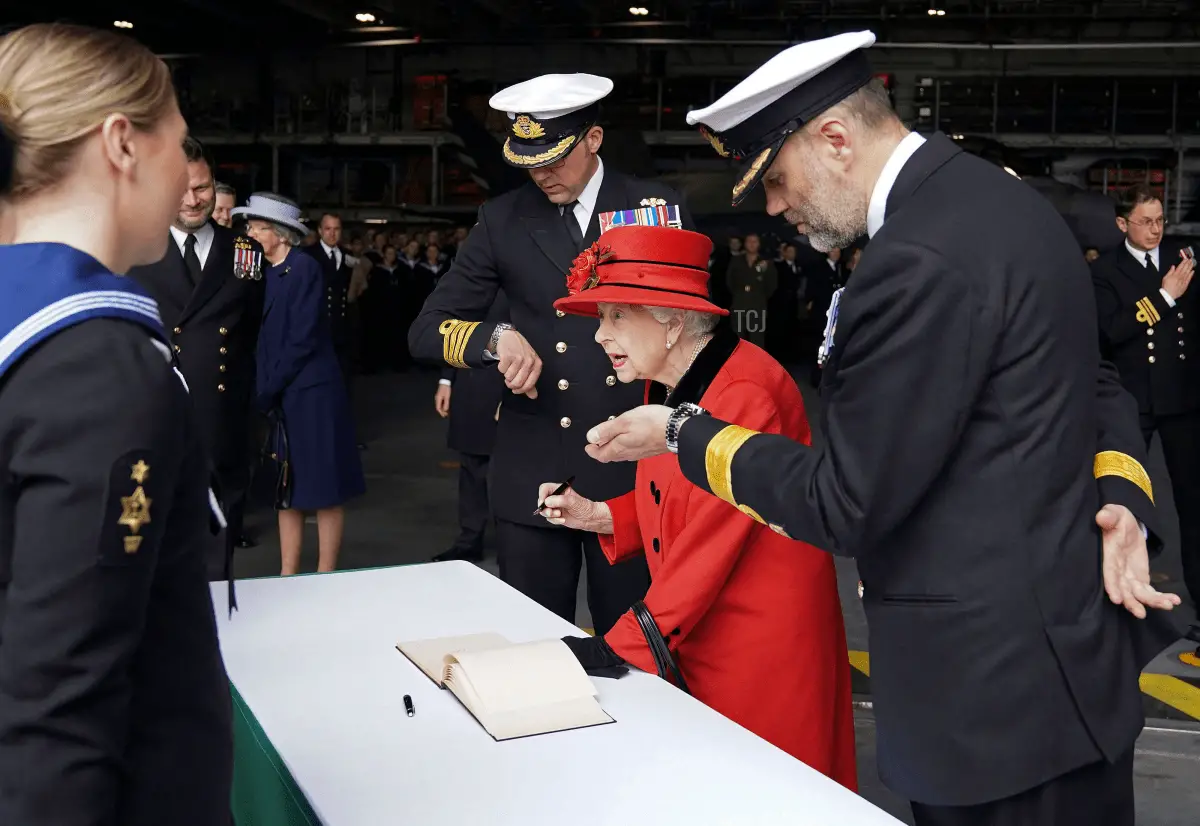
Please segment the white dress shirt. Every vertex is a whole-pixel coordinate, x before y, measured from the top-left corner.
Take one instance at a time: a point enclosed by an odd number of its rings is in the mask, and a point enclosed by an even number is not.
[[[215,234],[211,224],[207,223],[192,233],[196,238],[195,250],[202,270],[206,265],[207,257],[211,249]],[[170,232],[180,251],[181,255],[185,254],[185,244],[189,234],[171,225]]]
[[[343,263],[343,252],[339,249],[328,246],[322,239],[319,243],[327,258],[332,254],[335,265],[339,269]]]
[[[896,147],[883,168],[873,190],[869,203],[867,219],[867,228],[869,237],[873,237],[883,224],[886,212],[887,200],[898,176],[903,167],[920,146],[927,140],[916,132],[910,132]]]
[[[1139,266],[1145,268],[1145,263],[1146,255],[1149,254],[1156,269],[1160,274],[1164,274],[1161,270],[1159,253],[1160,247],[1145,251],[1134,248],[1127,238],[1125,241],[1125,247],[1129,253],[1133,256]],[[1175,301],[1164,288],[1160,288],[1160,293],[1170,307],[1175,307]]]
[[[593,214],[604,175],[603,161],[597,156],[598,167],[596,171],[581,193],[574,207],[574,214],[579,224],[582,236],[586,237]],[[559,210],[561,216],[564,207],[560,205]]]

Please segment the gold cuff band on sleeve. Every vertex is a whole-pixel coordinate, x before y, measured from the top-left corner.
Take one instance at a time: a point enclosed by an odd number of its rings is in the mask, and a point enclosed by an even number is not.
[[[1095,455],[1094,468],[1094,476],[1098,479],[1104,476],[1115,476],[1125,479],[1140,488],[1153,505],[1154,500],[1151,482],[1147,472],[1140,463],[1128,455],[1115,451],[1104,451]]]
[[[1157,310],[1154,306],[1149,297],[1144,297],[1136,302],[1138,310],[1135,318],[1140,322],[1152,326],[1160,321],[1161,317]]]
[[[754,431],[734,425],[728,425],[716,434],[707,445],[705,458],[707,481],[713,494],[736,507],[737,503],[733,497],[731,473],[733,461],[736,453],[747,440],[758,434]]]
[[[439,332],[443,337],[443,349],[444,359],[448,365],[457,368],[466,368],[465,355],[467,344],[474,330],[479,326],[480,322],[470,322],[454,319],[447,319],[440,324]]]

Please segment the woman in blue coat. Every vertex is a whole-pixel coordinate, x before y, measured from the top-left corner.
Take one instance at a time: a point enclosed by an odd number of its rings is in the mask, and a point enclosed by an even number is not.
[[[257,394],[260,407],[281,417],[287,435],[292,488],[290,507],[278,511],[283,576],[298,573],[305,511],[316,511],[319,541],[319,572],[335,570],[344,528],[344,502],[366,490],[349,402],[334,347],[326,308],[324,278],[317,261],[296,248],[307,233],[296,203],[273,193],[255,193],[246,205],[232,212],[247,219],[248,233],[262,245],[266,261],[264,314],[257,349]]]

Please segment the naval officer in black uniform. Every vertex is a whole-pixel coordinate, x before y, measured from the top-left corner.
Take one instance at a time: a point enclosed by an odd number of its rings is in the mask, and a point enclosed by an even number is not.
[[[133,268],[128,274],[155,298],[197,411],[197,419],[210,450],[219,485],[219,496],[228,517],[227,540],[230,546],[224,556],[210,560],[209,573],[214,580],[227,579],[226,561],[231,558],[232,544],[247,546],[253,544],[241,534],[246,496],[250,481],[249,430],[255,371],[255,350],[262,313],[263,290],[261,245],[211,220],[216,202],[213,159],[196,139],[189,136],[183,143],[188,163],[188,187],[171,228],[165,257],[153,265]]]
[[[321,267],[325,282],[326,304],[334,346],[346,386],[347,394],[351,393],[354,369],[351,324],[349,310],[351,281],[355,267],[341,246],[342,225],[340,217],[331,213],[323,213],[318,228],[318,242],[300,249],[311,255]]]
[[[541,76],[501,91],[490,104],[508,115],[510,127],[502,152],[509,165],[529,171],[530,182],[481,206],[477,223],[410,329],[409,342],[414,357],[463,369],[500,369],[511,392],[503,399],[491,461],[490,482],[501,578],[552,611],[573,622],[581,559],[587,563],[588,600],[596,633],[604,633],[649,587],[649,575],[643,558],[609,566],[593,534],[548,526],[535,512],[541,482],[572,478],[579,493],[598,502],[627,493],[635,483],[633,466],[603,466],[590,460],[584,452],[588,427],[642,403],[643,389],[618,382],[604,351],[595,345],[596,322],[554,311],[553,302],[567,294],[565,277],[576,255],[599,239],[601,214],[656,205],[679,205],[684,228],[694,228],[678,194],[663,185],[631,178],[605,166],[598,154],[605,133],[598,123],[598,102],[613,89],[610,79],[583,74]],[[501,288],[510,303],[511,324],[482,323]]]
[[[794,46],[769,62],[710,107],[689,113],[719,151],[750,162],[733,191],[735,203],[761,181],[771,214],[785,214],[820,251],[845,246],[866,231],[872,239],[840,298],[835,296],[824,368],[824,444],[813,448],[715,420],[695,407],[645,407],[595,428],[588,451],[601,460],[637,458],[675,449],[687,478],[785,535],[858,559],[869,626],[880,775],[888,787],[912,800],[916,824],[1133,826],[1133,745],[1143,725],[1138,669],[1167,643],[1135,616],[1179,603],[1149,586],[1147,548],[1137,518],[1155,530],[1152,496],[1134,405],[1099,359],[1088,271],[1069,229],[1050,204],[1027,185],[937,134],[926,139],[903,128],[861,51],[875,40],[867,31]]]
[[[1181,254],[1184,244],[1164,238],[1164,216],[1162,202],[1147,185],[1141,184],[1126,188],[1118,197],[1116,222],[1126,241],[1096,258],[1091,267],[1102,345],[1119,371],[1122,383],[1137,401],[1142,434],[1148,448],[1155,431],[1160,435],[1179,521],[1183,581],[1194,602],[1200,600],[1200,349],[1194,326],[1200,315],[1200,289],[1192,284],[1194,260]],[[1188,665],[1200,665],[1198,653],[1190,650],[1180,656]],[[1200,643],[1200,628],[1193,627],[1188,635]]]

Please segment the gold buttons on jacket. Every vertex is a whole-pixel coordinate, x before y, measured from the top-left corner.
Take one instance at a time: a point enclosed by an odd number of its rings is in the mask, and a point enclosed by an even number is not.
[[[174,345],[174,351],[177,353],[181,352],[181,348],[178,344]]]
[[[226,389],[224,384],[219,384],[217,388],[219,392],[225,392],[225,388]]]
[[[1149,342],[1147,345],[1148,349],[1154,349],[1154,345],[1155,346],[1153,342]]]
[[[1152,354],[1148,359],[1148,362],[1152,364],[1155,363],[1155,358]]]
[[[564,353],[567,348],[566,342],[561,342],[556,343],[555,348],[558,353]]]
[[[610,386],[610,387],[615,385],[617,380],[614,375],[608,375],[605,380],[606,385]]]
[[[226,372],[226,365],[224,364],[220,364],[218,368],[220,372]]]
[[[1178,312],[1177,314],[1177,318],[1181,320],[1185,317],[1184,316],[1182,312]]]
[[[571,419],[568,417],[563,417],[560,421],[560,426],[563,428],[569,428],[571,425]]]
[[[176,326],[173,331],[175,335],[181,334],[182,331],[180,327]]]
[[[228,334],[228,329],[225,327],[221,327],[219,330],[220,335],[223,336],[227,336]]]
[[[561,318],[565,316],[565,312],[561,310],[556,310],[556,316],[560,318]]]
[[[1184,328],[1182,327],[1178,327],[1177,330],[1179,333],[1183,333],[1184,332]]]
[[[567,390],[569,387],[569,382],[565,379],[560,379],[557,384],[559,390]]]
[[[1147,335],[1151,335],[1151,337],[1154,333],[1154,332],[1153,328],[1147,328],[1146,333],[1147,331]]]

